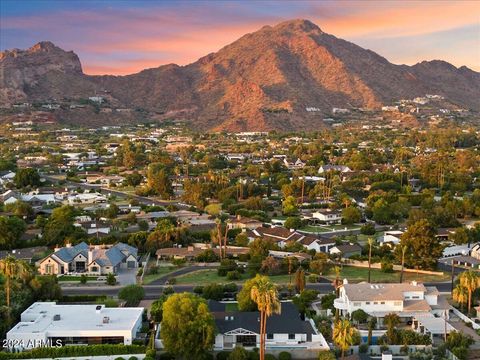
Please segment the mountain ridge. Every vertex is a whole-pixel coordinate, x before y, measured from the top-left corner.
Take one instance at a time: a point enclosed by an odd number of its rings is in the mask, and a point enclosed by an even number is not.
[[[324,32],[315,24],[307,20],[298,19],[264,27],[257,31],[246,34],[234,42],[187,65],[168,64],[124,76],[83,74],[79,57],[73,52],[64,51],[50,42],[41,42],[26,50],[7,50],[0,55],[0,103],[51,99],[88,97],[101,90],[108,90],[112,103],[119,106],[140,108],[163,115],[159,118],[176,117],[185,119],[198,129],[243,131],[248,130],[275,130],[308,129],[323,126],[323,117],[329,114],[333,107],[364,107],[374,109],[402,98],[411,98],[431,93],[442,95],[462,106],[479,111],[480,74],[464,66],[458,68],[442,60],[423,61],[411,66],[393,64],[379,54]],[[314,107],[322,110],[315,113],[306,112],[306,107]]]

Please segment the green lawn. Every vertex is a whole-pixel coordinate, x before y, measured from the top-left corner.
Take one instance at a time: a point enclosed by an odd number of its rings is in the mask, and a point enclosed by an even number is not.
[[[59,282],[70,281],[76,281],[80,282],[81,278],[81,276],[73,276],[65,275],[57,278]],[[95,281],[97,280],[97,276],[87,276],[87,281]]]
[[[345,278],[350,282],[354,283],[356,282],[367,281],[368,277],[368,268],[363,268],[348,266],[344,266],[341,272],[341,279]],[[446,281],[451,278],[447,273],[442,276],[434,275],[419,274],[408,272],[404,272],[404,282],[412,281],[415,280],[421,282],[431,282]],[[385,273],[378,269],[371,269],[371,281],[379,283],[382,282],[386,283],[393,282],[398,282],[400,278],[400,272],[389,273]],[[325,276],[330,279],[335,279],[335,273],[332,268]]]
[[[146,275],[143,278],[143,284],[149,284],[154,281],[180,268],[173,266],[159,266],[156,274],[152,274]]]
[[[176,278],[176,284],[183,285],[187,284],[192,285],[204,285],[214,283],[230,283],[228,282],[242,283],[246,280],[250,278],[250,274],[241,274],[241,280],[231,281],[224,277],[219,276],[216,269],[209,269],[205,270],[200,270],[183,275]],[[278,284],[285,284],[289,283],[290,277],[289,275],[274,275],[269,278],[274,282]],[[291,281],[294,281],[293,276]]]

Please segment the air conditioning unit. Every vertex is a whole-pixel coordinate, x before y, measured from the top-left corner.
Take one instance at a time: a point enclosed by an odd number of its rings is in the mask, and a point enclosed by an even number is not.
[[[55,314],[53,318],[53,321],[59,321],[61,318],[60,314]]]
[[[104,324],[108,324],[110,320],[110,318],[106,316],[104,317],[103,318],[103,322]]]

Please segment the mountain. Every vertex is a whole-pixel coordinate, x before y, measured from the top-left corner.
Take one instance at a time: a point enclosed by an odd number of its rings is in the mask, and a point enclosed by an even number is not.
[[[18,50],[6,51],[0,54],[0,103],[69,98],[84,98],[105,90],[110,101],[118,106],[143,109],[159,118],[175,118],[189,120],[194,128],[205,129],[242,131],[249,130],[273,130],[310,129],[324,125],[322,119],[330,114],[333,107],[346,108],[354,107],[377,108],[402,98],[412,98],[430,93],[442,95],[459,106],[480,111],[480,74],[465,67],[458,68],[443,61],[425,61],[413,66],[395,65],[374,52],[324,32],[317,26],[308,20],[291,20],[272,26],[266,26],[253,33],[247,34],[231,44],[186,66],[166,65],[125,76],[91,76],[83,74],[78,56],[71,52],[66,52],[49,42],[42,42],[25,51]],[[313,112],[308,112],[305,108],[318,108]]]

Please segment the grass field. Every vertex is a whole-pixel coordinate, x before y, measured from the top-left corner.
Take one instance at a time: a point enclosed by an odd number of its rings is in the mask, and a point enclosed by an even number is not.
[[[154,281],[180,268],[173,266],[159,266],[156,274],[152,274],[146,275],[143,278],[143,284],[149,284]]]
[[[200,270],[176,277],[176,284],[183,285],[204,285],[214,283],[228,283],[233,282],[238,283],[242,283],[251,277],[249,274],[241,274],[241,280],[231,281],[224,277],[219,276],[216,269],[208,269],[206,270]],[[289,275],[276,275],[274,276],[270,276],[270,279],[274,282],[278,284],[288,284],[290,277]]]
[[[368,277],[368,268],[363,268],[348,266],[344,266],[340,275],[342,280],[345,278],[354,283],[356,282],[367,281]],[[431,282],[448,281],[451,277],[445,273],[443,276],[433,275],[419,274],[408,272],[404,272],[404,282],[406,282],[415,280],[419,282]],[[393,282],[399,282],[400,276],[400,272],[389,273],[385,273],[378,269],[371,269],[371,281],[379,283],[380,282],[388,283]],[[335,279],[335,273],[333,269],[331,269],[328,274],[324,275],[329,279]]]

